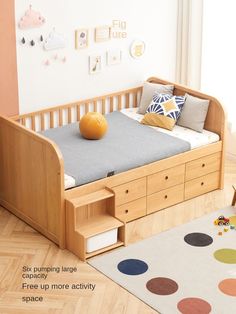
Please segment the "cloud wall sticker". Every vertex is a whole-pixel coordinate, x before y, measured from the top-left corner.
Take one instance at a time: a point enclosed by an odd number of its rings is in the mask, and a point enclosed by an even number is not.
[[[26,11],[24,15],[20,20],[18,24],[19,28],[21,29],[25,29],[38,27],[42,26],[45,22],[45,18],[40,14],[42,13],[37,12],[33,10],[32,11],[32,6],[30,5],[29,9]]]
[[[64,36],[58,33],[54,30],[49,34],[49,35],[45,41],[44,45],[44,49],[47,50],[52,50],[57,49],[64,48],[66,44]]]

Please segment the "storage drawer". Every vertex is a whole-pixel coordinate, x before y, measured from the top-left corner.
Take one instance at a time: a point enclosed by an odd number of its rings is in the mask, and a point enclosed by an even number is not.
[[[148,214],[159,210],[165,208],[183,201],[184,199],[184,184],[180,184],[180,185],[175,186],[165,190],[155,193],[151,195],[147,196],[147,212]]]
[[[118,236],[118,228],[116,228],[99,234],[91,237],[87,239],[86,248],[86,252],[89,253],[114,244],[117,242]]]
[[[147,181],[147,191],[148,195],[168,188],[172,186],[173,186],[184,183],[185,167],[185,165],[179,165],[179,166],[167,169],[163,171],[161,171],[152,175],[148,176]]]
[[[127,222],[141,217],[145,215],[146,215],[146,197],[144,197],[139,199],[122,205],[115,208],[115,217],[119,219],[124,222]]]
[[[146,196],[146,179],[145,177],[140,179],[134,180],[129,182],[112,188],[112,189],[115,193],[115,202],[116,206],[135,200],[142,197]]]
[[[189,181],[185,183],[185,200],[189,199],[216,189],[219,188],[220,172],[214,172],[209,174],[193,180]]]
[[[212,154],[187,163],[186,166],[186,177],[185,181],[187,181],[200,177],[209,173],[215,172],[220,170],[221,158],[221,152],[217,152],[219,153]]]

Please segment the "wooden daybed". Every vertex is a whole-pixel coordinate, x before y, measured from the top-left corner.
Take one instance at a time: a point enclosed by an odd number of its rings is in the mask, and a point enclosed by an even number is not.
[[[181,95],[188,93],[194,96],[211,100],[204,128],[220,135],[220,141],[162,160],[106,178],[64,191],[64,169],[62,156],[57,146],[48,139],[35,132],[73,122],[78,121],[83,114],[89,111],[111,112],[122,108],[137,107],[142,91],[142,87],[135,88],[96,98],[56,107],[10,118],[0,117],[0,204],[7,209],[63,248],[67,248],[83,260],[104,251],[125,244],[125,235],[126,223],[133,220],[162,209],[216,189],[222,189],[224,182],[224,145],[225,115],[221,104],[214,98],[183,86],[175,84],[174,94]],[[114,228],[118,228],[118,240],[115,244],[91,253],[86,253],[86,241],[93,236]],[[147,80],[153,83],[174,84],[154,77]]]

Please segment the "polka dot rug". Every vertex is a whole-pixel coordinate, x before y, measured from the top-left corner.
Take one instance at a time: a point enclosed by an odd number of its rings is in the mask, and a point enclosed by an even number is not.
[[[88,263],[157,311],[164,314],[206,314],[210,313],[217,314],[229,314],[236,313],[236,208],[228,207],[194,220],[188,223],[174,228],[133,244],[120,248],[90,259]],[[220,215],[230,219],[230,224],[219,226],[217,220]]]

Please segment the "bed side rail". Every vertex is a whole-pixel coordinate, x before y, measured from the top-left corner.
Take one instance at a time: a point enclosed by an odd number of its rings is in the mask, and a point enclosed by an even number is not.
[[[125,108],[137,107],[141,96],[142,87],[138,87],[98,97],[90,99],[80,101],[58,106],[26,114],[10,117],[15,121],[16,121],[30,129],[34,131],[42,131],[50,128],[54,128],[60,126],[79,121],[82,116],[86,113],[90,111],[95,111],[99,112],[103,114],[111,112]]]
[[[62,157],[60,152],[53,143],[41,136],[7,118],[0,116],[0,204],[22,219],[43,234],[58,244],[63,248],[65,242],[64,238],[65,234],[64,199],[64,173]]]

